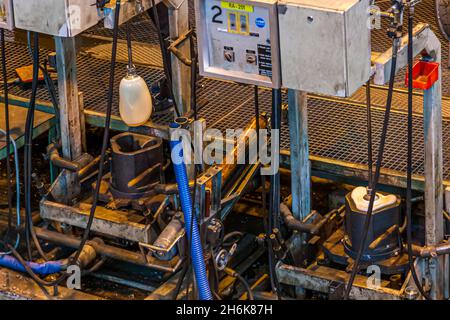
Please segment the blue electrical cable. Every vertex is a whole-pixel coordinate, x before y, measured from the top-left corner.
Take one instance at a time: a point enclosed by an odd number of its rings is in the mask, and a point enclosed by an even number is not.
[[[185,164],[183,160],[183,153],[182,142],[178,139],[171,138],[170,144],[172,152],[172,158],[181,204],[185,222],[185,228],[188,240],[191,244],[191,254],[193,267],[199,294],[199,299],[202,300],[214,300],[213,299],[206,272],[206,268],[197,221],[196,215],[192,214],[193,210],[188,178]],[[174,129],[178,128],[178,124],[172,124],[170,128]]]

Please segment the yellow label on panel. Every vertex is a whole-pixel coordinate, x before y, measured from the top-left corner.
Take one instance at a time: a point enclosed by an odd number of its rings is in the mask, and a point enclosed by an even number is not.
[[[253,12],[253,6],[249,5],[235,3],[231,2],[223,1],[221,3],[222,8],[249,12]]]

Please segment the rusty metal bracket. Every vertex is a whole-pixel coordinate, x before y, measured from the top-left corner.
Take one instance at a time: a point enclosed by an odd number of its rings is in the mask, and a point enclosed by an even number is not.
[[[192,60],[184,55],[178,48],[178,46],[179,46],[191,37],[192,37],[194,33],[194,29],[189,29],[186,33],[182,34],[182,35],[172,42],[168,48],[168,51],[175,55],[183,64],[187,66],[191,66],[192,64]]]

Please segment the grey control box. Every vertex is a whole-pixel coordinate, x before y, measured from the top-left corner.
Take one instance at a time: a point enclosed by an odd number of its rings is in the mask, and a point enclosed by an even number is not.
[[[196,22],[199,50],[200,75],[209,77],[274,88],[281,87],[278,36],[278,26],[276,1],[272,0],[248,0],[231,1],[209,0],[196,0]]]
[[[15,28],[42,33],[55,36],[66,37],[73,37],[77,35],[98,23],[101,18],[98,13],[95,1],[91,0],[13,0]]]
[[[278,5],[280,36],[281,68],[284,87],[314,93],[342,97],[349,97],[369,79],[371,68],[370,22],[369,0],[279,0]]]
[[[14,28],[14,24],[13,7],[12,0],[0,0],[0,28],[5,29],[11,30]]]

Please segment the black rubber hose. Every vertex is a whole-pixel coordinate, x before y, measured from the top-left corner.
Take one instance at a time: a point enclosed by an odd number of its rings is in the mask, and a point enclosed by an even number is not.
[[[189,270],[190,266],[190,264],[186,262],[184,265],[179,278],[176,285],[172,298],[172,300],[177,300],[177,298],[180,292],[181,288],[182,285],[186,275]]]
[[[125,23],[126,33],[127,48],[128,56],[128,67],[130,71],[133,67],[134,68],[133,62],[132,45],[131,34],[130,27],[130,23],[129,21]]]
[[[369,190],[368,195],[370,196],[372,192],[370,189],[373,183],[373,154],[372,123],[371,100],[371,81],[370,78],[366,85],[366,91],[367,113],[367,128],[368,150],[368,182]]]
[[[24,178],[25,200],[25,214],[26,218],[25,223],[26,243],[29,259],[32,260],[32,251],[30,237],[32,225],[31,193],[32,158],[32,144],[34,116],[36,104],[36,99],[38,83],[39,67],[39,34],[34,32],[33,70],[32,92],[31,94],[29,106],[27,112],[25,127],[25,133],[24,164]]]
[[[49,94],[52,104],[54,108],[54,111],[56,123],[56,142],[57,140],[58,142],[61,137],[60,128],[60,113],[56,90],[54,84],[53,80],[50,75],[47,68],[47,66],[44,62],[44,65],[40,67],[41,71],[43,72],[44,80],[46,84],[47,90]]]
[[[228,275],[234,277],[241,282],[244,286],[248,294],[248,300],[254,300],[254,297],[253,292],[250,286],[246,280],[240,274],[234,270],[230,268],[226,268],[225,271]]]
[[[412,172],[413,132],[413,82],[412,78],[413,70],[413,40],[414,8],[410,8],[408,23],[408,70],[409,74],[408,89],[408,117],[407,124],[408,122],[407,147],[407,184],[406,197],[407,229],[407,241],[408,261],[412,277],[416,286],[423,297],[427,300],[431,300],[431,297],[424,291],[423,287],[418,278],[414,265],[412,249]]]
[[[390,78],[388,94],[386,107],[384,117],[383,127],[382,129],[375,174],[371,188],[372,192],[370,196],[369,204],[363,230],[362,237],[363,241],[360,246],[358,252],[351,274],[349,281],[344,294],[344,299],[347,300],[354,282],[364,250],[366,246],[368,232],[370,227],[374,204],[376,196],[377,188],[378,183],[383,160],[385,145],[389,123],[394,87],[396,71],[399,42],[399,39],[395,38],[393,41],[393,49]]]
[[[277,172],[271,176],[270,202],[269,206],[270,210],[268,218],[268,230],[267,236],[269,236],[274,228],[279,228],[279,223],[280,209],[279,205],[281,201],[280,192],[280,174],[278,170]],[[272,130],[281,130],[281,89],[272,89],[272,104],[271,127]],[[277,295],[279,300],[281,300],[280,286],[275,272],[275,256],[270,242],[268,241],[269,274],[271,281],[272,289]],[[274,156],[279,156],[279,150],[277,150]],[[272,143],[274,143],[273,138],[272,139]]]
[[[8,221],[6,235],[6,239],[8,239],[12,230],[13,209],[12,208],[12,197],[11,174],[12,174],[10,158],[11,145],[10,131],[9,108],[9,94],[7,76],[6,54],[6,50],[5,33],[4,29],[0,29],[1,53],[3,83],[4,99],[5,124],[6,140],[6,156],[7,182],[7,188],[8,210]],[[20,226],[16,226],[17,233]],[[17,195],[18,198],[21,195]]]
[[[155,19],[155,23],[157,28],[158,36],[160,47],[163,62],[163,66],[166,79],[169,90],[174,107],[175,111],[177,117],[181,116],[180,115],[174,95],[173,91],[171,73],[170,75],[169,65],[167,59],[167,50],[164,44],[164,40],[162,36],[162,34],[159,16],[158,12],[156,7],[155,0],[152,0],[152,4],[153,14]]]
[[[113,42],[111,66],[107,109],[102,149],[99,166],[99,170],[97,183],[88,223],[77,251],[70,261],[77,261],[88,239],[92,225],[98,200],[100,183],[103,175],[104,166],[109,137],[109,129],[111,120],[114,86],[115,70],[117,47],[119,17],[120,15],[120,0],[116,4],[114,27]],[[38,38],[36,33],[35,38],[34,62],[32,92],[32,97],[30,100],[30,107],[27,116],[27,124],[33,123],[33,117],[37,87],[39,61]],[[46,281],[39,278],[28,266],[26,262],[16,250],[12,246],[8,245],[13,254],[24,267],[27,272],[36,283],[42,288],[45,286],[56,286],[66,279],[68,275],[67,273],[52,281]],[[29,240],[29,231],[31,228],[26,229],[28,236],[27,241],[28,255],[32,261],[31,252],[31,246]],[[26,173],[31,168],[25,160]],[[29,138],[27,136],[25,148],[29,143]],[[30,154],[26,148],[24,152]],[[27,183],[27,179],[25,174],[25,183]],[[31,224],[26,220],[27,226]],[[31,173],[30,175],[30,183],[31,181]]]
[[[46,261],[49,261],[34,231],[31,203],[32,173],[32,146],[33,140],[34,118],[36,103],[37,88],[39,79],[38,78],[40,68],[39,57],[40,52],[39,45],[39,34],[34,32],[34,49],[29,48],[32,53],[33,65],[33,71],[32,92],[30,100],[30,105],[28,109],[25,127],[25,140],[24,173],[25,202],[26,232],[26,242],[29,256],[32,250],[30,240],[31,238],[40,256]],[[31,255],[28,259],[32,260]]]
[[[85,245],[88,241],[98,203],[101,183],[103,177],[106,154],[109,142],[109,135],[112,111],[114,92],[114,86],[116,63],[119,26],[120,8],[120,1],[116,1],[116,6],[114,22],[113,40],[112,49],[112,55],[110,69],[110,74],[107,101],[107,106],[105,123],[105,127],[102,144],[97,180],[93,196],[92,206],[90,212],[88,221],[78,249],[72,261],[77,261]]]

